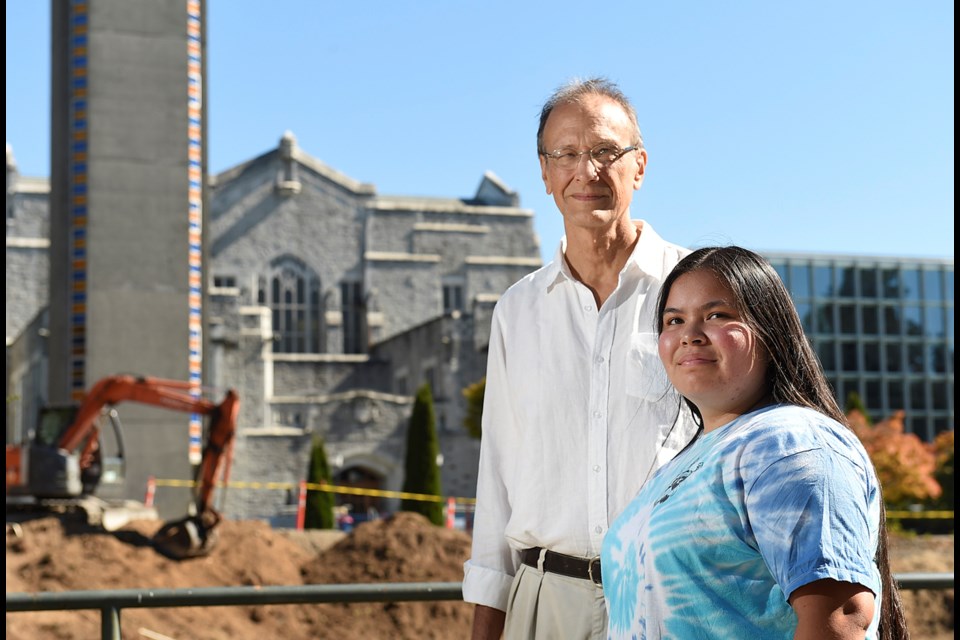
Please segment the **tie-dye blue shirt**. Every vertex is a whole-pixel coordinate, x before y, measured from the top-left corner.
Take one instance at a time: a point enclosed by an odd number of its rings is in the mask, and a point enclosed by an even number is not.
[[[787,601],[794,589],[824,578],[863,585],[877,595],[874,618],[866,637],[875,639],[880,609],[880,577],[874,560],[877,547],[881,493],[871,462],[859,440],[849,429],[816,411],[793,406],[775,406],[752,412],[704,435],[656,473],[612,525],[602,545],[602,574],[609,615],[609,639],[792,638],[798,618]]]

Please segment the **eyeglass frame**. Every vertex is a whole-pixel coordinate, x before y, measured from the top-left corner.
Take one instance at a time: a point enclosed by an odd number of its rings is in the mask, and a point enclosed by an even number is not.
[[[642,143],[639,142],[623,148],[616,147],[618,150],[613,155],[614,157],[605,163],[599,161],[594,155],[594,151],[603,147],[608,143],[599,143],[590,149],[572,153],[576,158],[575,164],[565,170],[570,170],[579,166],[581,157],[586,153],[589,157],[591,162],[597,167],[604,168],[612,165],[621,158],[630,152],[643,149]],[[562,156],[557,155],[561,150],[557,149],[549,153],[540,149],[540,153],[544,158],[551,159],[556,163]]]

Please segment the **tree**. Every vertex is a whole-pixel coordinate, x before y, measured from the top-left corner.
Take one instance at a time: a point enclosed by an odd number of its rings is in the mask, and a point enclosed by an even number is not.
[[[308,489],[306,500],[304,527],[308,529],[331,529],[336,527],[333,510],[334,498],[332,492]],[[308,484],[330,484],[331,476],[323,439],[315,436],[312,445],[310,463],[307,480]]]
[[[429,384],[424,383],[417,392],[407,434],[407,445],[405,461],[405,477],[403,487],[403,492],[441,496],[440,472],[437,464],[439,447],[435,424],[436,423],[431,390]],[[440,501],[402,499],[401,510],[420,513],[425,516],[434,524],[439,526],[444,524],[444,515],[443,506]]]
[[[858,392],[852,390],[847,397],[846,405],[844,409],[845,414],[849,415],[853,411],[859,411],[862,415],[868,425],[872,425],[873,421],[868,413]]]
[[[936,436],[933,443],[933,448],[936,460],[936,470],[934,475],[943,490],[939,505],[948,510],[954,510],[955,501],[954,494],[954,431],[952,430],[943,431]]]
[[[933,476],[936,464],[933,449],[914,434],[904,432],[904,411],[898,411],[892,416],[871,426],[859,411],[854,410],[847,414],[848,422],[863,444],[875,467],[881,484],[885,503],[895,508],[904,508],[914,503],[921,503],[940,497],[942,489]]]
[[[482,434],[482,416],[485,388],[485,376],[478,381],[468,386],[461,391],[466,400],[466,414],[464,418],[463,423],[469,434],[476,439],[480,439]]]

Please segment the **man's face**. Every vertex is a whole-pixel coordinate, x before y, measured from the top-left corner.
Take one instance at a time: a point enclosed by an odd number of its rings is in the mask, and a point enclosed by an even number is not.
[[[605,166],[591,159],[589,152],[580,155],[575,166],[568,169],[561,168],[552,158],[540,156],[542,175],[547,193],[552,195],[568,226],[588,228],[603,228],[628,215],[633,194],[642,184],[647,156],[643,149],[628,152]],[[599,145],[609,145],[621,149],[638,143],[636,129],[624,109],[613,100],[600,95],[587,95],[579,102],[558,105],[550,114],[543,130],[544,151],[549,154],[559,150],[577,153],[595,148]]]

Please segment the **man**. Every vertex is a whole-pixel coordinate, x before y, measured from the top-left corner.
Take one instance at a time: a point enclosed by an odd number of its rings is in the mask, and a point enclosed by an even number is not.
[[[602,77],[568,83],[554,94],[542,108],[537,140],[543,182],[564,218],[565,236],[553,261],[512,286],[500,299],[493,314],[488,359],[472,556],[465,564],[464,600],[476,604],[473,640],[504,637],[557,639],[606,638],[606,616],[598,555],[608,526],[656,468],[673,457],[692,438],[696,428],[667,381],[658,356],[653,314],[660,282],[688,251],[663,241],[646,222],[630,220],[630,202],[643,181],[647,159],[634,108],[616,85]]]

